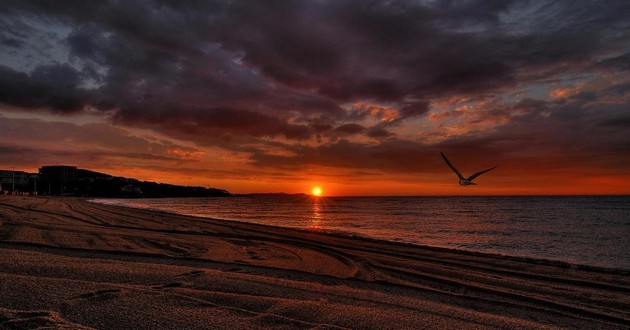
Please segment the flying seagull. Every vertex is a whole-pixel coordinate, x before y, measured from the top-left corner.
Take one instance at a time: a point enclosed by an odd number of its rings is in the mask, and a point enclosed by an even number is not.
[[[472,179],[473,180],[477,177],[496,168],[497,166],[476,173],[466,178],[459,172],[457,168],[456,169],[442,152],[441,151],[441,155],[444,160],[447,164],[457,175],[459,179],[459,184],[463,186],[472,185],[477,185],[474,183],[472,183]]]

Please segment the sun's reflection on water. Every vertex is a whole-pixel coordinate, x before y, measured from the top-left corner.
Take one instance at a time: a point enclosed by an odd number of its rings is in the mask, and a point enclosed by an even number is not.
[[[311,204],[311,222],[308,228],[311,231],[323,231],[323,223],[324,219],[323,214],[323,202],[321,197],[313,197]]]

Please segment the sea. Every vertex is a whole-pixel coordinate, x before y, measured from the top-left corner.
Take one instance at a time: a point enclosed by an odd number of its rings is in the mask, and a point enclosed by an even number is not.
[[[565,262],[573,264],[630,270],[630,196],[570,196],[414,197],[315,197],[304,195],[248,195],[232,197],[206,198],[123,199],[96,199],[95,202],[202,217],[247,222],[348,236],[356,236],[418,245]]]

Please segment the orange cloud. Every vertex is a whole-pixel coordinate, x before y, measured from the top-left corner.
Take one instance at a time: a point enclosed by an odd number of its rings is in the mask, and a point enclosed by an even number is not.
[[[204,155],[204,152],[197,150],[188,150],[180,148],[170,148],[172,149],[167,149],[166,152],[169,155],[174,156],[181,159],[190,160],[198,159]]]
[[[576,88],[559,88],[557,89],[552,90],[549,92],[549,96],[556,99],[560,98],[564,98],[568,96],[576,94],[579,90]]]
[[[399,110],[393,107],[385,106],[377,104],[362,102],[357,102],[352,105],[352,109],[367,112],[369,116],[377,119],[383,122],[392,122],[399,118],[400,113]]]

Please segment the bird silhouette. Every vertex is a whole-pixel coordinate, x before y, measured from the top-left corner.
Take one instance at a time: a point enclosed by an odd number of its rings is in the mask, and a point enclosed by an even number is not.
[[[457,175],[459,179],[459,184],[463,186],[472,185],[477,185],[471,181],[475,179],[475,178],[479,176],[496,168],[497,166],[478,172],[466,178],[460,173],[458,169],[454,167],[444,154],[441,151],[441,155],[444,160],[447,164]]]

